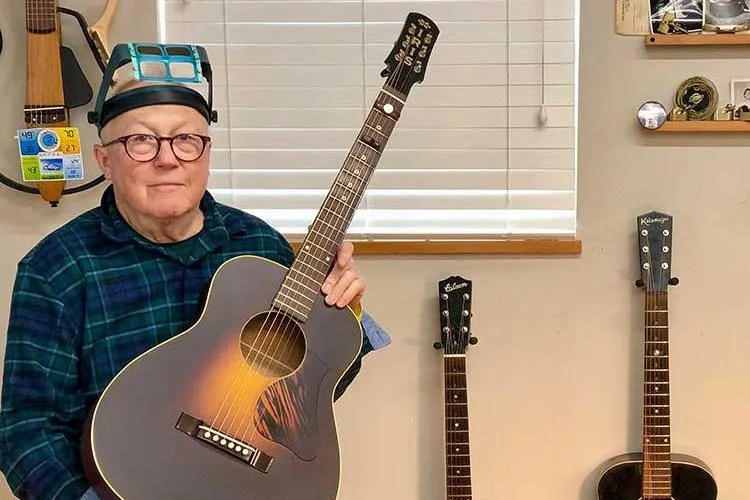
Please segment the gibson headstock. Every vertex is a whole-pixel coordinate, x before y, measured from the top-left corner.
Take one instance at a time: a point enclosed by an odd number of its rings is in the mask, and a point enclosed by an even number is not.
[[[672,231],[673,219],[670,215],[656,211],[641,215],[637,219],[637,224],[641,278],[637,282],[638,286],[644,286],[647,292],[666,292],[669,284],[677,284],[677,278],[671,278]]]
[[[423,82],[425,71],[436,39],[439,33],[439,29],[432,20],[420,13],[410,12],[407,17],[401,32],[391,52],[385,60],[386,68],[381,71],[381,76],[388,78],[386,85],[406,96],[409,92],[413,84]]]
[[[468,344],[476,344],[478,340],[471,333],[471,320],[472,282],[459,276],[452,276],[438,282],[441,337],[441,342],[436,342],[433,346],[437,349],[444,348],[444,354],[465,354]]]

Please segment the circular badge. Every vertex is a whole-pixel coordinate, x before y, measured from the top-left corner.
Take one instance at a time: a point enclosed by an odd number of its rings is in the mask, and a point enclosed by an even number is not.
[[[53,130],[45,129],[41,131],[40,130],[37,140],[39,146],[42,150],[46,152],[50,152],[54,151],[58,149],[60,143],[60,139],[57,133]]]
[[[708,79],[703,77],[693,77],[680,84],[675,96],[675,105],[687,111],[689,120],[711,120],[718,105],[718,93],[716,88],[712,82]]]

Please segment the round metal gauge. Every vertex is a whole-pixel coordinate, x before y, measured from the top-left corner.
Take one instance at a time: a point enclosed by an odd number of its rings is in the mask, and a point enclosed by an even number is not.
[[[702,77],[693,77],[681,83],[675,95],[675,106],[687,110],[689,120],[710,120],[712,117],[718,105],[718,93],[716,88],[712,82],[706,78]]]

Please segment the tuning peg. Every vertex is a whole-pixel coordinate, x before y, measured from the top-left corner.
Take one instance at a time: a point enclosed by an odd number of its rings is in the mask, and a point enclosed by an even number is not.
[[[381,71],[380,76],[386,78],[384,77],[388,77],[390,74],[390,70],[386,67]]]
[[[441,342],[437,342],[436,340],[433,345],[434,349],[438,350],[443,348],[441,347],[443,347]]]
[[[641,279],[637,279],[635,282],[636,287],[640,288],[644,286],[644,281]]]
[[[670,279],[669,282],[670,285],[678,285],[679,283],[679,278],[675,277],[674,277]]]
[[[473,336],[471,338],[470,336],[469,343],[472,345],[476,345],[478,342],[478,338]]]

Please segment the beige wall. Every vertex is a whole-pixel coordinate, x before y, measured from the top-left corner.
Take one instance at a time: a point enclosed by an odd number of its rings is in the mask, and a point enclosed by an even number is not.
[[[750,364],[745,291],[750,275],[745,246],[750,244],[748,146],[747,136],[648,136],[639,131],[633,115],[638,105],[649,98],[668,103],[679,81],[699,73],[713,79],[727,100],[730,77],[750,77],[746,48],[646,49],[641,39],[613,35],[613,0],[582,0],[580,87],[579,227],[584,249],[580,258],[361,258],[361,266],[369,279],[368,307],[390,331],[395,341],[388,349],[368,357],[359,380],[337,406],[344,458],[342,500],[431,499],[443,497],[441,357],[431,346],[437,335],[436,281],[454,273],[474,280],[474,333],[481,339],[468,355],[473,474],[477,499],[556,500],[593,499],[594,469],[609,456],[640,449],[640,364],[642,328],[642,294],[632,284],[637,275],[634,229],[635,215],[657,208],[675,216],[673,273],[683,280],[672,292],[673,450],[701,457],[715,470],[722,500],[746,500],[745,474],[750,452]],[[67,197],[59,209],[51,210],[33,198],[2,188],[0,230],[6,236],[0,297],[7,304],[17,259],[50,229],[98,201],[98,193]],[[0,23],[8,41],[0,66],[6,112],[0,114],[0,150],[7,173],[16,168],[16,151],[10,136],[18,125],[23,96],[22,13],[8,11],[18,0],[0,0]],[[114,27],[115,41],[152,36],[143,8],[152,9],[152,0],[124,1]],[[89,18],[96,18],[101,1],[81,0],[74,2]],[[84,117],[78,112],[73,121],[86,128]]]

